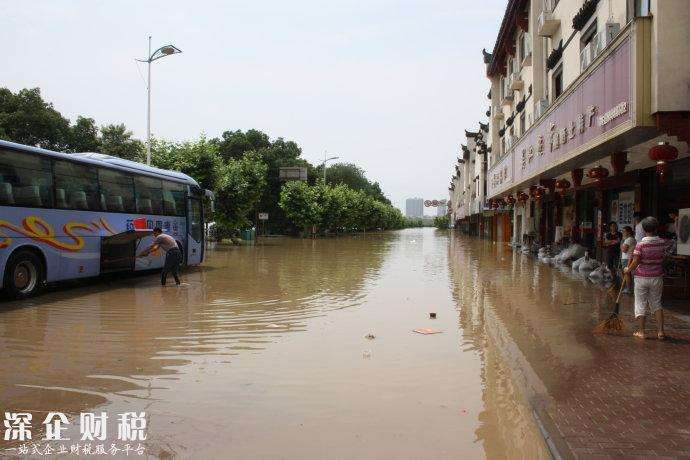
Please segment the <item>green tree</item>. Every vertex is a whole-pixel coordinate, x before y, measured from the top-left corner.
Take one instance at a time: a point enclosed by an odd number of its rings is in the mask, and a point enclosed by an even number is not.
[[[214,140],[218,145],[219,153],[226,162],[235,159],[241,158],[245,152],[252,151],[257,151],[261,149],[270,147],[271,143],[268,135],[258,130],[251,129],[246,132],[240,130],[234,131],[224,131],[220,139]]]
[[[127,129],[124,124],[112,124],[101,127],[101,152],[106,154],[133,161],[143,161],[145,153],[144,146],[142,142],[132,137],[133,133]]]
[[[53,106],[42,99],[39,88],[23,89],[16,94],[6,88],[0,88],[0,133],[3,139],[28,145],[55,150],[66,150],[69,144],[70,131],[69,120],[62,116]]]
[[[218,144],[201,135],[197,141],[187,141],[178,143],[155,139],[152,142],[152,164],[158,168],[180,171],[194,178],[203,189],[216,190],[224,170],[224,164],[218,152]]]
[[[240,229],[248,227],[252,223],[256,210],[256,206],[266,185],[266,177],[267,167],[257,152],[247,152],[239,159],[230,160],[225,166],[219,181],[216,193],[216,200],[217,220],[227,227],[234,229]]]
[[[100,149],[99,131],[93,118],[79,116],[74,125],[70,127],[68,150],[74,152],[98,152]]]
[[[326,179],[328,184],[332,185],[343,184],[355,190],[360,190],[364,192],[369,196],[379,201],[390,204],[390,201],[386,198],[377,182],[372,182],[367,179],[364,170],[356,165],[351,163],[336,163],[326,168]],[[315,168],[317,173],[323,174],[323,165]]]
[[[449,225],[450,219],[448,215],[441,215],[443,216],[438,216],[434,217],[434,225],[439,229],[448,229]]]
[[[348,201],[348,189],[345,185],[340,185],[333,187],[325,185],[321,180],[315,187],[317,201],[321,213],[319,227],[326,231],[334,231],[338,233],[340,229],[346,227],[346,217],[349,212],[351,204]]]
[[[280,196],[279,204],[284,213],[294,224],[299,229],[308,232],[310,227],[318,225],[321,219],[321,210],[317,202],[317,194],[315,188],[302,181],[293,181],[285,184],[282,189]]]

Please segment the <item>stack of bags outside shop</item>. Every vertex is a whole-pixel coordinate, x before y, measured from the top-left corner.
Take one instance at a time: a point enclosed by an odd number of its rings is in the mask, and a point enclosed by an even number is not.
[[[560,252],[553,258],[553,262],[557,264],[570,264],[571,261],[576,260],[584,256],[586,249],[582,246],[578,244],[572,244]]]
[[[588,275],[589,279],[594,282],[605,283],[610,283],[613,279],[612,273],[606,266],[602,264]]]
[[[545,264],[551,264],[552,255],[550,246],[546,246],[541,248],[540,248],[537,255],[538,259],[539,262]]]

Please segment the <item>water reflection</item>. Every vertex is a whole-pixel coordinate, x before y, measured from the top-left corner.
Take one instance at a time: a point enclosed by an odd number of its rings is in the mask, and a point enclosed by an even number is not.
[[[539,334],[539,318],[529,318],[522,302],[534,302],[544,283],[502,291],[504,284],[520,286],[527,270],[548,278],[546,272],[500,247],[466,243],[432,229],[414,229],[349,238],[310,240],[283,239],[261,247],[211,247],[205,265],[185,272],[182,287],[159,288],[156,275],[97,282],[83,287],[53,292],[21,305],[9,304],[0,314],[0,405],[3,410],[27,410],[40,422],[49,410],[75,415],[82,411],[107,411],[113,421],[121,411],[147,411],[150,425],[147,449],[152,456],[191,458],[322,458],[327,457],[500,458],[517,449],[528,457],[544,456],[543,446],[516,380],[519,370],[506,356],[506,348],[526,356],[539,351],[535,345],[523,349],[510,344],[514,334],[521,339],[512,321],[523,321],[522,334]],[[444,333],[425,337],[410,331],[419,327],[436,327]],[[375,333],[376,340],[365,340],[366,333]],[[430,311],[438,313],[438,320],[429,320]]]
[[[621,455],[625,446],[608,449],[613,438],[623,443],[645,439],[635,448],[666,446],[666,433],[677,433],[687,441],[686,431],[690,418],[687,411],[690,394],[674,389],[681,388],[690,372],[687,343],[679,338],[673,343],[654,341],[638,342],[629,337],[601,336],[592,333],[593,326],[609,315],[611,306],[604,292],[585,278],[570,271],[544,265],[520,253],[507,253],[495,245],[479,240],[454,237],[449,246],[450,273],[454,284],[454,295],[460,306],[461,325],[466,337],[481,354],[485,409],[484,420],[490,432],[497,436],[500,450],[513,449],[527,453],[537,444],[533,427],[503,419],[527,419],[533,411],[542,423],[549,425],[557,450],[579,454]],[[631,299],[623,299],[621,314],[632,325]],[[685,326],[668,314],[667,321],[680,337]],[[665,427],[648,437],[648,425],[661,423]],[[481,426],[477,437],[488,437]],[[632,448],[626,454],[636,454]]]

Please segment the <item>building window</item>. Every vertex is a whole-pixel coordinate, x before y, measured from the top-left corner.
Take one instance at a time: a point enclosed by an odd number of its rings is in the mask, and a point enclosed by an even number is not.
[[[552,81],[553,93],[553,100],[557,99],[561,95],[563,91],[563,65],[561,64],[553,73]]]
[[[627,14],[626,15],[627,20],[630,21],[636,17],[644,17],[651,16],[651,5],[650,7],[651,0],[627,0],[626,5]]]
[[[523,112],[520,117],[520,136],[521,138],[524,134],[526,130],[526,115],[523,110]]]
[[[635,0],[635,13],[636,17],[645,17],[651,15],[650,0]]]
[[[580,45],[581,50],[586,46],[593,41],[596,35],[597,31],[597,22],[595,19],[590,26],[581,34]]]

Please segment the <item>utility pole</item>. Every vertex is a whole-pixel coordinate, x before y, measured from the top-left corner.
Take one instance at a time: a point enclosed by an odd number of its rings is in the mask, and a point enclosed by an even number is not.
[[[146,153],[146,164],[149,165],[151,164],[151,132],[150,128],[151,124],[151,60],[151,37],[149,34],[148,39],[148,54],[149,58],[147,60],[148,65],[147,92],[147,130]]]
[[[151,41],[152,37],[149,34],[148,39],[148,55],[147,59],[137,59],[138,62],[146,62],[148,66],[147,72],[148,76],[147,81],[147,127],[146,150],[146,164],[151,165],[151,65],[153,61],[157,60],[170,55],[181,53],[181,50],[172,45],[166,45],[161,47],[152,53],[151,50]]]
[[[329,158],[327,158],[327,152],[328,151],[324,150],[323,173],[323,178],[324,186],[326,183],[326,163],[329,161],[339,159],[339,157],[338,156],[334,156]]]

